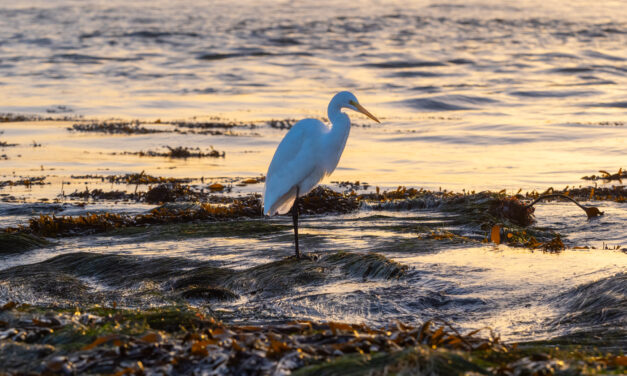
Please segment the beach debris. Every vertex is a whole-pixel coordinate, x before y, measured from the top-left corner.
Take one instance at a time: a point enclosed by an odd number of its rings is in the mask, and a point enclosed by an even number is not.
[[[13,147],[19,145],[14,143],[9,143],[5,141],[0,141],[0,147]]]

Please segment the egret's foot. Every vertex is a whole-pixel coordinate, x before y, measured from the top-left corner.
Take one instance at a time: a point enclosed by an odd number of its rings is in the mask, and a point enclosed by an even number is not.
[[[315,253],[300,253],[297,255],[293,255],[288,258],[292,259],[301,260],[317,261],[320,259],[320,255]]]

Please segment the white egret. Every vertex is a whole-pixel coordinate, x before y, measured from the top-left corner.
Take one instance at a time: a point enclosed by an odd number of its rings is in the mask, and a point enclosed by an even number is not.
[[[330,102],[328,108],[328,118],[333,126],[329,126],[317,119],[304,119],[294,124],[277,147],[266,176],[263,198],[265,215],[284,214],[292,208],[295,239],[295,257],[300,258],[298,235],[298,197],[308,193],[325,177],[331,174],[336,167],[343,151],[350,131],[350,118],[340,110],[345,108],[360,112],[380,124],[378,119],[366,110],[352,93],[344,91],[335,95]]]

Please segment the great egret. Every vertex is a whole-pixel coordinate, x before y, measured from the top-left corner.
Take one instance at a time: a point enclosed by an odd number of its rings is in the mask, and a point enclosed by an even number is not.
[[[265,215],[286,214],[292,207],[295,241],[295,257],[300,258],[298,235],[298,197],[307,194],[325,177],[331,174],[336,167],[343,151],[350,131],[350,118],[340,110],[345,108],[360,112],[380,124],[378,119],[361,106],[354,94],[344,91],[335,95],[330,102],[328,108],[328,117],[332,125],[331,127],[316,119],[303,119],[292,126],[279,145],[270,164],[266,177],[263,198]]]

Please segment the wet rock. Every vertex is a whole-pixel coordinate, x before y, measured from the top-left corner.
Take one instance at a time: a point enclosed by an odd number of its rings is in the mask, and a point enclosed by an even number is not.
[[[25,373],[38,371],[38,366],[44,358],[55,351],[54,346],[43,344],[29,344],[20,342],[16,342],[8,340],[2,340],[0,343],[0,372],[10,372],[12,373],[25,372]]]
[[[51,243],[45,239],[32,234],[22,233],[0,233],[0,255],[5,254],[19,253],[47,246]]]
[[[181,293],[181,296],[186,299],[200,299],[210,301],[226,301],[235,300],[240,297],[231,291],[227,289],[218,287],[193,287]]]
[[[222,284],[236,291],[247,292],[263,292],[267,294],[284,294],[295,287],[320,283],[337,278],[382,279],[400,278],[408,268],[381,255],[373,253],[365,254],[340,252],[323,256],[317,259],[313,258],[296,259],[292,257],[236,272]]]
[[[340,265],[343,272],[350,276],[365,279],[390,279],[399,278],[404,275],[408,268],[407,266],[391,260],[380,254],[375,253],[361,254],[343,252],[340,252],[323,257],[321,261],[330,263],[336,265]]]
[[[158,203],[173,202],[179,200],[194,200],[195,196],[189,188],[176,183],[164,183],[152,188],[145,193],[145,201],[148,203]]]
[[[591,328],[620,329],[624,332],[627,325],[627,273],[621,273],[570,289],[557,297],[560,306],[564,313],[553,321],[554,326],[561,326],[577,324],[577,326]],[[627,345],[626,335],[621,343]]]
[[[197,286],[211,288],[224,284],[223,282],[237,273],[233,270],[225,268],[209,267],[201,267],[182,273],[182,278],[179,278],[172,283],[173,289],[183,289],[192,288]]]

